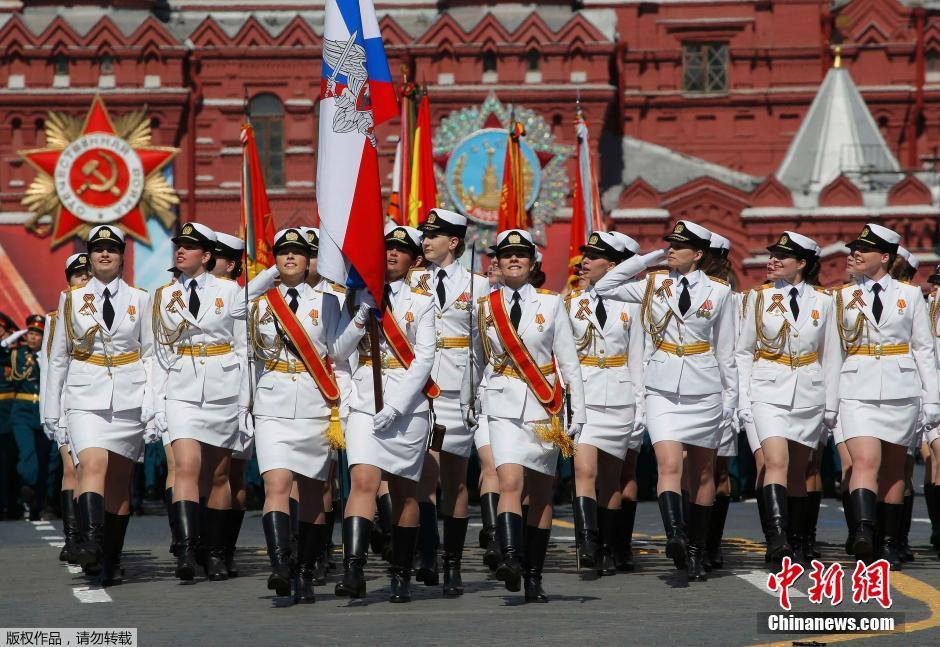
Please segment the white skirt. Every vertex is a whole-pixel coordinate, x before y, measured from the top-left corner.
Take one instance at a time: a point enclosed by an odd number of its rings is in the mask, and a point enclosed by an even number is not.
[[[140,422],[141,408],[115,413],[107,410],[99,411],[70,410],[66,413],[70,446],[76,457],[87,448],[102,448],[124,457],[132,461],[137,461],[144,448],[144,425]]]
[[[883,441],[907,447],[911,443],[920,407],[920,397],[877,401],[854,400],[840,399],[840,424],[843,438],[847,440],[857,437],[873,437]]]
[[[505,464],[516,464],[550,476],[554,475],[556,470],[559,450],[554,444],[542,442],[535,436],[533,423],[524,423],[517,419],[489,417],[490,440],[495,467]]]
[[[721,437],[721,424],[723,405],[723,393],[718,393],[693,396],[683,396],[678,394],[651,389],[647,389],[646,402],[647,423],[653,444],[663,441],[675,441],[687,444],[714,449],[718,447]]]
[[[929,447],[932,443],[940,437],[940,427],[936,427],[929,430],[925,430],[923,438]]]
[[[446,430],[442,447],[442,451],[465,458],[470,456],[474,443],[474,434],[469,431],[464,422],[460,406],[460,393],[456,391],[446,391],[433,401],[433,406],[437,423],[444,426]]]
[[[351,410],[345,430],[346,450],[349,465],[366,464],[375,466],[390,474],[419,482],[426,453],[429,425],[427,413],[401,415],[387,428],[379,432],[373,430],[373,415]]]
[[[733,419],[721,423],[721,438],[717,453],[718,457],[737,457],[737,427],[736,423]]]
[[[325,433],[329,425],[329,417],[293,419],[257,416],[255,422],[255,444],[257,451],[259,470],[262,474],[272,469],[286,469],[302,476],[321,481],[327,480],[331,459],[331,451]]]
[[[254,446],[254,437],[250,437],[247,442],[243,444],[237,449],[233,451],[231,458],[233,460],[250,461],[252,456],[252,450]]]
[[[205,444],[226,449],[239,449],[238,410],[238,396],[223,400],[198,404],[179,400],[166,400],[167,423],[171,442],[182,439],[193,439]]]
[[[490,445],[489,420],[488,416],[484,415],[480,415],[478,419],[478,425],[474,433],[474,444],[477,450]]]
[[[814,449],[818,446],[821,434],[824,411],[824,407],[820,406],[801,408],[796,408],[761,402],[752,402],[752,410],[758,436],[761,443],[769,438],[780,437],[802,444]]]
[[[588,405],[586,409],[587,423],[583,426],[577,443],[590,445],[620,460],[624,460],[629,449],[636,450],[642,442],[642,434],[634,434],[635,405],[612,407],[594,406]],[[639,435],[639,442],[634,438]]]

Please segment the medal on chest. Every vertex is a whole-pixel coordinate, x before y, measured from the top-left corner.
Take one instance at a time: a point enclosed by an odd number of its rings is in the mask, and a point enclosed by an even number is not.
[[[897,304],[898,310],[898,314],[900,315],[904,315],[904,311],[907,306],[906,300],[902,299],[898,299]]]
[[[783,303],[784,294],[776,293],[772,295],[772,304],[765,311],[773,316],[781,317],[786,312]]]
[[[863,293],[861,289],[857,289],[852,292],[853,297],[849,303],[847,304],[845,309],[855,309],[859,307],[863,307],[866,305],[862,297]]]
[[[317,309],[311,309],[309,313],[309,317],[311,318],[311,322],[313,326],[318,326],[319,313]]]
[[[414,316],[413,312],[409,310],[405,314],[404,319],[406,323],[406,329],[410,328],[411,325],[414,321]]]
[[[579,309],[576,314],[574,318],[581,320],[586,320],[587,318],[592,312],[589,306],[590,300],[585,298],[579,301]]]
[[[469,292],[461,293],[453,307],[464,310],[469,310],[471,306],[471,296]]]
[[[177,290],[172,293],[171,298],[169,302],[166,307],[166,310],[171,313],[177,313],[178,309],[185,309],[186,307],[182,299],[182,290]]]
[[[708,319],[712,316],[713,304],[710,300],[706,300],[698,310],[697,309],[696,316],[702,318]]]
[[[97,312],[97,311],[94,305],[94,301],[95,297],[91,294],[85,294],[83,297],[84,304],[82,306],[79,310],[80,314],[89,316]]]
[[[813,327],[818,327],[819,325],[820,314],[819,310],[814,309],[811,313],[812,323]]]
[[[224,306],[224,300],[220,297],[216,297],[215,302],[215,314],[220,315],[222,314],[222,310]]]
[[[535,322],[538,326],[537,330],[540,332],[544,332],[544,325],[545,319],[543,315],[540,313],[535,316]]]
[[[132,305],[131,304],[128,308],[127,313],[130,321],[132,322],[136,321],[136,316],[137,312],[136,310],[136,306]]]
[[[626,311],[621,311],[620,316],[624,330],[628,327],[629,317]]]
[[[657,288],[656,294],[661,302],[665,302],[667,298],[672,297],[671,286],[673,285],[673,281],[670,277],[663,280],[663,281],[658,289]]]

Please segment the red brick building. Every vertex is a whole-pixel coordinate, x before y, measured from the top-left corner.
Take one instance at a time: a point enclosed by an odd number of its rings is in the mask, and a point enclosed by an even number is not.
[[[690,217],[732,238],[737,279],[746,286],[761,278],[762,250],[781,228],[797,228],[826,246],[826,280],[839,280],[844,242],[871,219],[898,228],[925,266],[937,261],[938,221],[935,168],[940,141],[940,3],[887,0],[551,1],[527,4],[489,0],[375,0],[394,77],[403,71],[430,90],[434,127],[456,110],[480,105],[490,95],[534,111],[546,122],[557,144],[574,145],[573,113],[578,96],[591,128],[605,211],[611,225],[635,235],[649,248],[675,218]],[[26,228],[33,219],[19,203],[35,173],[15,152],[44,145],[43,124],[49,109],[82,115],[98,93],[115,115],[148,104],[157,145],[178,146],[171,177],[181,199],[179,215],[235,234],[239,216],[240,132],[246,95],[251,102],[277,225],[313,221],[315,214],[316,141],[323,3],[304,0],[137,0],[90,1],[0,0],[0,273],[0,309],[20,314],[53,305],[71,242],[51,251],[46,217]],[[563,283],[569,209],[560,208],[545,231],[550,286]],[[835,44],[841,46],[841,72],[835,73],[801,144],[794,141],[833,61]],[[390,176],[398,130],[394,123],[378,132],[383,176]],[[137,276],[155,277],[139,245],[128,258]]]

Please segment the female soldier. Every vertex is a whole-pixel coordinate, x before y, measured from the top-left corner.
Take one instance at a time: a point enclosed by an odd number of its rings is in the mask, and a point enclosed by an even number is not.
[[[225,563],[225,530],[231,504],[231,492],[228,478],[232,449],[243,445],[249,432],[246,418],[247,406],[239,403],[242,381],[241,367],[248,361],[236,351],[237,320],[245,318],[246,309],[244,291],[235,282],[219,279],[209,274],[218,237],[212,230],[198,223],[187,223],[173,241],[176,246],[175,266],[181,273],[176,281],[158,289],[153,300],[152,318],[157,345],[155,375],[158,412],[155,420],[158,430],[169,430],[176,470],[173,491],[173,508],[178,538],[178,556],[176,577],[187,582],[194,578],[199,537],[199,482],[203,469],[212,475],[205,513],[205,571],[210,580],[228,579]]]
[[[588,289],[571,292],[564,301],[575,338],[584,384],[587,420],[578,439],[578,450],[574,459],[576,490],[574,513],[579,562],[586,567],[596,567],[600,575],[613,575],[616,571],[615,557],[620,547],[616,541],[626,532],[621,523],[621,498],[620,477],[623,463],[633,439],[634,414],[643,407],[642,379],[643,335],[636,305],[617,302],[605,302],[595,291],[594,284],[619,262],[637,254],[640,246],[631,238],[604,232],[593,232],[586,245],[580,247],[582,257],[580,277],[588,283]]]
[[[662,250],[628,259],[606,274],[594,287],[603,298],[642,304],[641,318],[653,349],[645,371],[647,422],[658,464],[659,504],[667,536],[666,553],[679,569],[686,568],[689,580],[705,581],[704,554],[715,492],[714,461],[721,434],[721,423],[731,418],[736,407],[738,386],[733,348],[735,310],[730,288],[725,281],[708,277],[697,269],[709,249],[710,231],[694,223],[680,219],[665,240],[671,244],[666,262],[670,269],[651,273],[641,281],[626,283],[638,272],[663,258]],[[688,454],[690,497],[690,523],[684,524],[680,491],[683,469],[683,450]],[[691,531],[691,540],[687,544],[686,524]]]
[[[358,359],[354,364],[350,410],[346,438],[351,484],[343,525],[344,577],[336,586],[336,596],[363,597],[366,591],[363,569],[375,507],[375,498],[384,474],[388,483],[393,505],[391,580],[391,603],[411,601],[410,585],[418,528],[417,486],[426,452],[429,428],[427,397],[435,397],[440,391],[429,377],[434,361],[435,340],[433,296],[429,293],[406,284],[406,276],[421,252],[419,232],[413,228],[389,224],[386,228],[386,283],[381,323],[368,326],[374,330],[381,325],[378,342],[382,365],[382,390],[384,406],[376,413],[373,376],[372,340],[364,335],[373,305],[368,295],[359,295],[360,304],[351,322],[345,308],[341,318],[337,299],[329,299],[325,310],[333,323],[327,329],[340,331],[331,354],[344,361],[358,351]]]
[[[502,277],[502,286],[479,301],[480,352],[475,352],[474,382],[482,375],[486,382],[484,404],[500,488],[497,528],[503,560],[495,573],[509,591],[518,591],[524,575],[526,602],[548,602],[547,596],[541,586],[542,572],[551,529],[552,511],[551,494],[560,445],[572,452],[571,438],[576,437],[585,421],[584,386],[570,324],[561,298],[552,292],[535,289],[529,282],[537,250],[528,232],[513,228],[499,233],[494,248]],[[572,415],[567,431],[559,420],[563,406],[562,379],[568,388]],[[528,520],[521,517],[523,486],[529,498]],[[461,398],[466,403],[476,385],[466,379]],[[469,427],[476,422],[475,412],[466,408]]]
[[[847,535],[844,548],[847,555],[852,555],[852,547],[854,543],[855,522],[850,497],[850,487],[852,468],[852,461],[842,433],[841,420],[837,419],[831,430],[834,443],[839,455],[841,469],[840,490],[844,516],[847,528]],[[846,256],[846,278],[849,283],[854,283],[857,276],[854,270],[855,260],[851,252]]]
[[[83,287],[70,288],[60,296],[46,386],[48,394],[63,393],[62,398],[48,397],[42,405],[46,427],[55,431],[64,415],[72,451],[78,455],[78,505],[85,533],[76,555],[85,570],[101,568],[101,584],[107,586],[121,583],[120,559],[130,512],[130,482],[135,462],[143,450],[145,425],[154,415],[151,375],[153,352],[149,294],[122,281],[124,236],[120,228],[104,225],[91,228],[87,242],[93,278]]]
[[[314,603],[313,579],[316,561],[328,539],[323,497],[331,462],[331,451],[327,435],[331,423],[339,425],[338,405],[340,394],[327,357],[325,327],[322,323],[322,292],[305,284],[311,250],[303,231],[290,227],[277,233],[273,247],[281,284],[253,302],[250,319],[252,347],[257,358],[254,403],[256,450],[265,488],[263,524],[272,569],[267,586],[279,595],[289,595],[291,590],[291,561],[289,496],[295,479],[299,490],[298,575],[295,590],[295,602]]]
[[[839,394],[842,432],[852,459],[851,500],[855,521],[854,556],[862,560],[870,560],[874,553],[876,506],[879,497],[884,501],[884,513],[880,519],[884,532],[884,557],[894,569],[900,567],[898,544],[903,507],[904,463],[919,411],[921,393],[926,424],[933,428],[940,420],[940,393],[938,389],[936,356],[920,288],[893,280],[887,271],[895,261],[900,237],[896,232],[876,224],[868,224],[851,245],[858,281],[836,289],[836,321],[843,354]]]
[[[924,444],[921,449],[925,464],[924,489],[924,496],[928,509],[928,513],[931,526],[930,544],[936,551],[940,551],[940,493],[937,485],[940,481],[940,441],[940,429],[934,428],[925,430]],[[940,366],[940,290],[940,264],[928,278],[931,288],[928,304],[929,319],[939,368]]]
[[[64,417],[60,417],[59,426],[56,430],[53,438],[56,442],[62,463],[63,472],[61,486],[61,499],[63,530],[65,544],[60,551],[59,560],[77,564],[75,553],[79,537],[79,527],[75,497],[75,491],[77,484],[77,472],[69,441]],[[57,320],[57,310],[47,314],[45,325],[45,351],[39,354],[39,360],[41,377],[40,402],[44,402],[47,397],[62,397],[61,392],[53,395],[46,390],[48,371],[48,360],[51,355],[53,341]],[[83,286],[92,278],[89,271],[88,254],[84,252],[70,255],[66,260],[65,275],[70,288]]]
[[[741,419],[755,424],[764,454],[765,476],[762,492],[769,534],[767,560],[777,565],[785,555],[804,562],[803,546],[806,493],[806,474],[811,452],[818,446],[823,422],[831,426],[836,419],[839,350],[833,340],[835,332],[831,297],[821,288],[816,287],[819,269],[819,247],[811,238],[786,230],[770,248],[774,284],[756,290],[747,303],[736,353],[741,383]]]

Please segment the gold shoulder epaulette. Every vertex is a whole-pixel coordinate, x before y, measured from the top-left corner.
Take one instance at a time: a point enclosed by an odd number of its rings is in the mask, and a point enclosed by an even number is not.
[[[908,285],[912,285],[911,281],[906,279],[898,279],[898,282],[903,283]]]
[[[855,286],[858,285],[854,282],[850,282],[831,288],[834,290],[839,290]]]
[[[47,313],[47,316],[54,318],[56,317],[58,313],[57,310],[54,310]]]
[[[584,289],[578,289],[568,293],[564,299],[569,300],[584,293]]]
[[[346,293],[347,290],[346,286],[341,285],[335,282],[330,281],[329,284],[332,291],[339,293]]]
[[[730,283],[727,281],[723,279],[714,276],[708,275],[708,278],[715,282],[725,285],[730,287]]]
[[[130,287],[139,291],[146,293],[148,293],[148,290],[145,289],[137,286],[131,285]]]
[[[477,303],[480,304],[487,302],[489,300],[489,296],[488,295],[486,296],[480,297],[477,299]]]
[[[663,274],[668,274],[669,270],[665,269],[660,269],[662,270],[657,270],[649,272],[648,273],[649,276]]]
[[[421,289],[417,287],[412,287],[411,289],[412,293],[419,294],[425,296],[431,296],[431,293]]]
[[[539,294],[557,295],[557,293],[553,291],[546,289],[540,288],[535,291]]]
[[[813,286],[813,287],[815,291],[827,294],[831,294],[830,290],[821,286]]]
[[[232,279],[228,277],[215,277],[218,279],[226,281],[233,282],[233,279]]]
[[[78,290],[85,286],[72,286],[62,292],[64,293],[65,292],[69,292]]]

